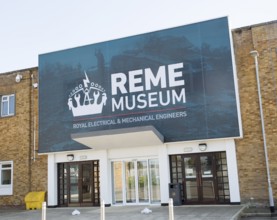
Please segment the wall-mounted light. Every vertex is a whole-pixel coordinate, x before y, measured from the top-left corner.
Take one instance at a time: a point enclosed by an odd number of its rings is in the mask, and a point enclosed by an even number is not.
[[[74,159],[74,155],[72,154],[68,154],[67,157],[68,162],[69,161],[73,161]]]
[[[22,75],[18,74],[17,75],[15,78],[15,80],[18,84],[21,80],[22,78]]]
[[[207,144],[205,143],[200,143],[198,146],[200,151],[206,151],[207,149]]]
[[[38,83],[33,83],[33,88],[37,89],[36,88],[38,87]]]

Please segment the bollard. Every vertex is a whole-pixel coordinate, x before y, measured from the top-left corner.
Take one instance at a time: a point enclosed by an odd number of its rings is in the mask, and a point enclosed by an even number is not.
[[[101,200],[101,213],[100,220],[105,220],[105,204],[104,200]]]
[[[174,215],[173,204],[173,200],[171,197],[169,200],[169,220],[174,220]]]
[[[42,220],[46,220],[46,202],[43,202],[42,205]]]

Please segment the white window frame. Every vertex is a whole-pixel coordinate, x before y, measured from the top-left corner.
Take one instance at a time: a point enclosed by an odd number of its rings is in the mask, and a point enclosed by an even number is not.
[[[0,196],[5,195],[12,195],[13,193],[13,161],[0,161]],[[2,171],[4,170],[11,170],[11,179],[9,184],[2,184]],[[10,165],[9,167],[5,167],[5,165]]]
[[[1,117],[6,117],[15,115],[15,94],[12,94],[8,95],[3,95],[1,98],[1,107],[0,105],[1,113]],[[6,103],[7,107],[7,112],[8,113],[4,112],[4,103]],[[13,105],[13,112],[11,112],[11,105]],[[13,102],[11,102],[11,98],[13,97]]]

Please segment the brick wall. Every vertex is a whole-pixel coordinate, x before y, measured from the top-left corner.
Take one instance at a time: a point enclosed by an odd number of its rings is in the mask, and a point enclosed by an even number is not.
[[[34,89],[32,85],[32,80],[31,76],[33,75],[33,82],[37,82],[37,68],[30,69],[1,74],[0,75],[0,95],[15,94],[16,101],[15,108],[15,116],[0,118],[0,161],[13,161],[13,196],[0,196],[0,206],[7,205],[24,205],[24,198],[27,193],[31,191],[47,191],[47,157],[35,155],[35,161],[34,158],[34,147],[38,150],[38,89]],[[23,77],[20,83],[15,83],[15,78],[18,73],[22,75]]]
[[[258,91],[256,77],[254,58],[250,55],[250,51],[257,50],[259,54],[258,63],[259,61],[259,75],[261,90],[267,145],[272,185],[275,199],[277,196],[277,50],[277,21],[273,22],[232,30],[235,57],[238,79],[240,103],[243,129],[243,139],[236,140],[237,154],[241,198],[243,203],[249,202],[251,197],[254,198],[254,203],[268,203],[268,189],[266,167],[261,124],[258,97]]]

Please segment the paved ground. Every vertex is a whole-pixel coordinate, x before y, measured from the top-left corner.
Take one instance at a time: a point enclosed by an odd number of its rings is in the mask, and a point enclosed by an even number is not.
[[[193,220],[236,220],[239,214],[242,210],[244,206],[234,205],[224,205],[218,206],[178,206],[174,207],[174,220],[186,220],[184,219]],[[153,206],[147,206],[149,207],[141,206],[126,206],[124,207],[105,207],[105,220],[131,220],[169,220],[169,207]],[[46,211],[46,220],[90,220],[95,219],[100,220],[100,208],[93,207],[85,208],[76,208],[80,213],[80,215],[71,215],[75,208],[48,208]],[[0,220],[42,220],[42,210],[28,210],[9,209],[7,210],[0,210]],[[146,214],[142,214],[141,211],[145,208],[151,209],[152,213]]]
[[[253,216],[243,217],[243,216],[239,219],[242,220],[276,220],[277,218],[276,216],[268,217],[270,216],[266,216],[260,215],[262,216]]]
[[[272,214],[270,211],[269,207],[246,207],[241,214],[241,220],[273,220],[273,219],[277,220],[277,214],[276,212]]]

